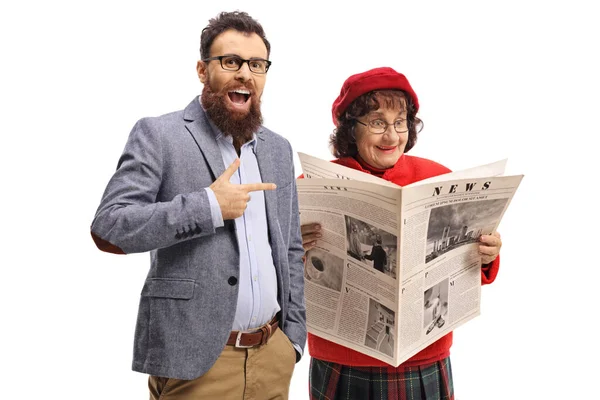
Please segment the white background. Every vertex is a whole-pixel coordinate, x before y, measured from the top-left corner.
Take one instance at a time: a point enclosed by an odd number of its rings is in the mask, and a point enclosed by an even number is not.
[[[329,160],[327,138],[333,128],[329,109],[346,77],[370,68],[388,65],[407,75],[420,99],[424,129],[410,154],[430,158],[456,170],[508,157],[508,173],[526,175],[499,229],[504,239],[501,270],[496,283],[483,289],[482,315],[456,331],[452,359],[457,399],[598,399],[598,304],[598,249],[597,151],[600,65],[597,58],[600,29],[590,1],[394,2],[276,2],[197,1],[191,2],[98,2],[32,1],[0,6],[0,113],[2,190],[1,203],[1,334],[2,398],[147,399],[146,376],[130,371],[134,327],[139,295],[150,262],[147,254],[119,256],[98,252],[89,236],[89,225],[135,120],[184,108],[202,89],[195,72],[201,30],[218,11],[244,9],[262,23],[271,42],[273,66],[268,75],[263,102],[265,125],[288,138],[294,148]],[[304,357],[294,372],[290,399],[307,399],[308,357]]]

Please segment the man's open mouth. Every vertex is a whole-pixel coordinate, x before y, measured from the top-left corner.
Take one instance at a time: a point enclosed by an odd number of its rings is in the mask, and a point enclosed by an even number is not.
[[[246,103],[250,96],[250,91],[245,89],[236,89],[228,92],[229,99],[230,99],[232,103],[240,105]]]

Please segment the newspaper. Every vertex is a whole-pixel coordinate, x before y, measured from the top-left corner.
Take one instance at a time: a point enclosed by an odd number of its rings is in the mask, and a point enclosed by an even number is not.
[[[305,266],[305,291],[308,332],[396,366],[480,313],[481,257],[478,252],[478,237],[496,230],[523,176],[503,176],[506,160],[466,170],[453,172],[402,187],[374,176],[298,152],[305,179],[297,179],[301,224],[320,223],[322,236],[315,247],[307,252]]]

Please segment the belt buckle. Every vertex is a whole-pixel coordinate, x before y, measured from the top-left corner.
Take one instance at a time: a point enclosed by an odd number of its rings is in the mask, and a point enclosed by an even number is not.
[[[252,345],[248,346],[243,345],[239,342],[241,342],[241,336],[244,332],[240,330],[237,335],[236,340],[235,347],[238,348],[250,348],[254,347]]]

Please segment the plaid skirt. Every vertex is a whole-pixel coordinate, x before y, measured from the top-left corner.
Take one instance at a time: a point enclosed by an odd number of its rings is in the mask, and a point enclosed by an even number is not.
[[[362,400],[375,399],[424,400],[454,400],[454,396],[451,366],[449,358],[424,366],[407,367],[403,368],[385,367],[351,367],[311,358],[309,377],[310,400],[358,399]]]

